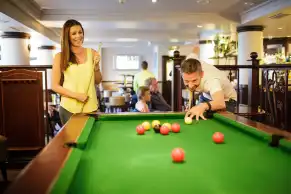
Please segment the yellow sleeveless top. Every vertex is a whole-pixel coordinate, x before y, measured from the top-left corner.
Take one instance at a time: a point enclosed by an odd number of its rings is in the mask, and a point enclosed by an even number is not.
[[[81,64],[70,64],[68,68],[64,72],[64,78],[63,87],[74,92],[81,93],[86,93],[89,97],[88,101],[85,104],[75,99],[62,96],[60,105],[69,112],[74,113],[89,113],[98,110],[98,104],[95,86],[94,68],[92,50],[87,48],[86,48],[87,58],[85,63]]]

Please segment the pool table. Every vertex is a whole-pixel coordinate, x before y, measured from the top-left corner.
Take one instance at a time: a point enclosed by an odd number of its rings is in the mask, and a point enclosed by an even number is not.
[[[286,194],[291,193],[291,134],[227,112],[220,112],[214,114],[206,120],[200,120],[189,125],[184,123],[184,113],[132,113],[76,115],[71,118],[61,131],[23,171],[5,193],[49,193],[53,194],[76,193],[89,194],[93,193],[104,194],[194,194]],[[182,130],[178,133],[171,132],[167,135],[156,133],[152,128],[141,135],[136,134],[136,126],[145,121],[151,121],[158,120],[162,123],[179,123]],[[185,160],[181,163],[172,162],[171,151],[175,148],[182,148],[185,152]],[[223,144],[217,144],[212,141],[212,136],[216,131],[224,134],[225,140]]]

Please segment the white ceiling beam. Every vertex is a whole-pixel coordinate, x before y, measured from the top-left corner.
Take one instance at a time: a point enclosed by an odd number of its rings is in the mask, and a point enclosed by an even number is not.
[[[152,14],[146,13],[101,13],[94,10],[71,10],[49,9],[42,10],[42,14],[41,21],[65,21],[72,18],[79,20],[90,21],[136,21],[143,22],[141,21],[171,22],[178,22],[180,23],[185,22],[198,23],[196,22],[203,23],[210,23],[210,22],[214,23],[218,22],[219,23],[225,23],[229,21],[223,17],[215,13],[192,13],[188,12],[174,13],[150,13]]]
[[[39,8],[30,0],[25,1],[19,0],[7,0],[5,1],[1,0],[0,12],[1,12],[19,22],[31,29],[42,34],[52,40],[58,43],[59,41],[59,35],[54,31],[46,27],[40,23],[40,22],[36,19],[41,17],[40,16],[41,10],[36,10]]]
[[[285,9],[289,7],[290,9],[291,5],[291,0],[270,0],[266,2],[252,8],[247,11],[243,12],[241,15],[241,23],[244,24],[260,18],[275,12]]]
[[[34,18],[38,20],[41,18],[41,14],[42,14],[41,8],[35,1],[31,0],[24,0],[26,1],[20,0],[10,0],[11,3],[15,6],[22,10],[24,12],[28,14]]]

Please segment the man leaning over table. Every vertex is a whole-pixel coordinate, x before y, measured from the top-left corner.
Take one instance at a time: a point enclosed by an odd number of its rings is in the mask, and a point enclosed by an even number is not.
[[[225,74],[214,66],[199,60],[196,54],[192,53],[186,59],[181,65],[181,74],[185,85],[190,93],[190,101],[189,99],[190,106],[184,118],[188,117],[192,118],[195,116],[197,121],[200,117],[205,120],[205,118],[203,115],[205,111],[215,111],[225,109],[228,111],[233,112],[236,104],[237,98],[237,94],[233,86]],[[200,92],[200,103],[192,107],[191,105],[193,94],[193,92]]]

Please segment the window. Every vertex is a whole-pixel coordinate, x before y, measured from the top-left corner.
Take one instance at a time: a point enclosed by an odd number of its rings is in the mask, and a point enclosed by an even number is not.
[[[114,57],[114,59],[115,69],[120,70],[138,70],[140,67],[140,56],[136,55],[118,55]]]

